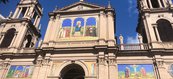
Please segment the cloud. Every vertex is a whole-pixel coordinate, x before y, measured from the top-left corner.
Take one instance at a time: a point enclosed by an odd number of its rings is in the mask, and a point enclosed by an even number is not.
[[[138,14],[138,11],[136,7],[137,7],[137,0],[128,0],[129,5],[128,9],[129,15],[130,18],[133,14]]]
[[[137,33],[135,37],[131,36],[128,36],[127,39],[127,44],[135,44],[139,43],[138,39],[138,35]]]

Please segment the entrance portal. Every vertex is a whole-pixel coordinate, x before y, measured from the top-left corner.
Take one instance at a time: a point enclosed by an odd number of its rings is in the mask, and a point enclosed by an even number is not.
[[[64,79],[84,79],[85,73],[83,69],[80,65],[75,64],[71,64],[69,65],[64,68],[63,69],[61,72],[61,78]]]

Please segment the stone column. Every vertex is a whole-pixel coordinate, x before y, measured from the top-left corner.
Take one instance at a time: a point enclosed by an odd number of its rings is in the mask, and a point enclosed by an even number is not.
[[[10,47],[15,47],[14,43],[16,39],[17,35],[17,33],[15,33],[15,34],[12,41],[10,45]]]
[[[2,34],[0,40],[0,44],[1,44],[4,38],[4,34]]]
[[[28,12],[30,8],[28,6],[27,9],[24,15],[25,18],[28,14]]]
[[[167,4],[167,0],[162,0],[165,8],[166,7],[169,6]]]
[[[35,25],[36,28],[40,27],[39,26],[39,22],[40,24],[41,17],[39,16]]]
[[[120,42],[120,49],[123,50],[124,50],[123,40],[123,36],[120,34],[119,38]]]
[[[20,8],[19,12],[18,13],[16,18],[20,18],[21,13],[23,8]]]
[[[158,2],[161,9],[163,7],[160,0],[158,0]]]
[[[16,48],[19,48],[22,44],[23,42],[28,29],[27,28],[28,24],[24,22],[21,24],[21,25],[20,29],[16,38],[16,40],[17,40],[19,41],[15,41],[14,44]]]
[[[143,0],[141,4],[143,4],[143,8],[146,9],[150,8],[149,7],[147,4],[147,1],[145,0]]]
[[[151,1],[152,0],[148,0],[149,2],[150,7],[152,10],[153,7]]]
[[[12,17],[12,18],[16,18],[17,14],[18,15],[20,9],[21,8],[17,7]]]
[[[160,35],[157,28],[157,25],[153,25],[153,29],[155,29],[157,41],[160,42],[161,42]]]
[[[39,18],[38,14],[34,20],[34,21],[33,25],[36,25],[38,20],[38,16]]]

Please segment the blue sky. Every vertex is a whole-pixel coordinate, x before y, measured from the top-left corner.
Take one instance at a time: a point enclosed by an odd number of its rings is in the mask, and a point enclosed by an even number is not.
[[[136,31],[138,16],[138,12],[136,8],[136,0],[110,0],[111,2],[112,7],[115,9],[116,13],[116,36],[119,36],[121,33],[124,37],[124,42],[127,43],[136,43],[137,40],[136,39],[137,34]],[[44,35],[46,31],[49,19],[48,13],[53,11],[57,5],[58,8],[61,8],[65,6],[67,6],[80,0],[39,0],[41,4],[44,9],[43,16],[41,20],[42,29],[41,30],[42,38],[44,38]],[[5,4],[0,4],[0,14],[2,14],[4,16],[8,16],[10,12],[11,11],[15,12],[14,11],[19,0],[9,0],[9,3]],[[108,0],[84,0],[90,3],[97,4],[103,6],[107,6],[108,4]]]

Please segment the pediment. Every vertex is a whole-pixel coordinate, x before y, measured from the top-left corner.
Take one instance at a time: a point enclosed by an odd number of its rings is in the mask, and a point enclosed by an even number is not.
[[[92,4],[84,2],[79,2],[75,3],[71,5],[64,7],[58,10],[59,11],[73,11],[86,10],[91,10],[95,9],[104,8],[104,7]]]

